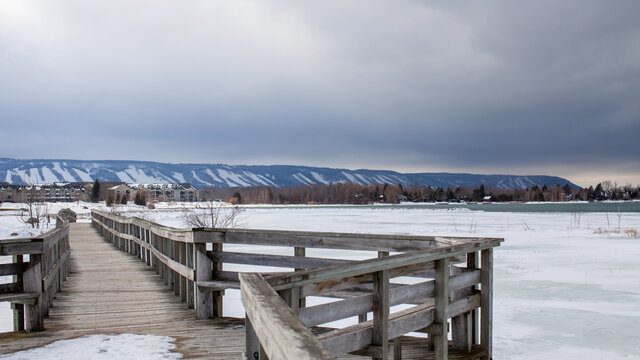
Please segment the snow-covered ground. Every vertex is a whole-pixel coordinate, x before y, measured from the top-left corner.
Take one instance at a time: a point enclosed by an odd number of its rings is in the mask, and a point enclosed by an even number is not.
[[[495,251],[494,348],[496,359],[623,359],[640,358],[640,239],[611,231],[617,228],[640,230],[640,213],[521,213],[469,211],[464,209],[440,210],[413,208],[304,207],[296,208],[251,207],[242,212],[242,221],[247,228],[398,234],[504,237],[506,241]],[[183,210],[159,209],[144,214],[145,218],[172,226],[185,227]],[[237,292],[228,291],[225,300],[225,315],[243,316]],[[0,311],[0,331],[10,330],[10,316]],[[341,256],[364,258],[375,254],[349,252]],[[6,217],[0,216],[0,230],[4,225]],[[310,257],[324,254],[309,250]],[[272,250],[286,253],[291,249]]]
[[[58,341],[43,347],[1,356],[0,359],[7,360],[26,360],[35,359],[62,360],[110,360],[114,359],[123,360],[145,360],[180,359],[182,355],[170,351],[176,347],[173,343],[175,339],[167,337],[147,335],[123,334],[121,335],[94,335],[68,340]]]

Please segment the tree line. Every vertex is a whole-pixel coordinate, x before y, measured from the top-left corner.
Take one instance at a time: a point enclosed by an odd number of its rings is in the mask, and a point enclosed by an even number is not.
[[[608,180],[588,188],[575,188],[568,185],[536,186],[524,189],[499,189],[481,185],[475,188],[464,186],[443,188],[439,187],[426,187],[415,184],[411,186],[399,184],[373,184],[363,185],[351,183],[274,188],[265,186],[234,188],[208,188],[200,190],[200,199],[230,201],[234,203],[255,204],[359,204],[413,202],[510,202],[514,201],[519,202],[536,201],[559,202],[576,200],[589,201],[616,200],[632,200],[640,198],[640,186],[618,186]]]

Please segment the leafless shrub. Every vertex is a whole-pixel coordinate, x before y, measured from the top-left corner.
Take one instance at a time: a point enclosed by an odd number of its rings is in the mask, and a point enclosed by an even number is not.
[[[28,194],[23,198],[27,208],[20,209],[17,218],[22,222],[34,228],[40,228],[41,224],[43,224],[48,214],[48,203],[40,199],[38,187],[30,186],[27,190]]]
[[[194,228],[237,228],[243,226],[242,216],[241,215],[245,210],[237,206],[227,206],[210,201],[205,203],[205,207],[196,209],[185,209],[184,219],[188,226]]]

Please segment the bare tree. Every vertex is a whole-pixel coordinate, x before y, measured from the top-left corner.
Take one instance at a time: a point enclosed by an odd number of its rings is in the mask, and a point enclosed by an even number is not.
[[[227,206],[211,201],[205,203],[205,208],[191,209],[186,209],[185,212],[184,219],[188,226],[195,228],[235,228],[243,226],[241,215],[245,210],[237,206]]]
[[[23,200],[26,205],[26,209],[21,209],[17,216],[20,221],[31,226],[33,228],[39,228],[48,215],[48,203],[42,200],[40,192],[40,188],[35,185],[29,185],[25,187],[26,193],[23,193]]]

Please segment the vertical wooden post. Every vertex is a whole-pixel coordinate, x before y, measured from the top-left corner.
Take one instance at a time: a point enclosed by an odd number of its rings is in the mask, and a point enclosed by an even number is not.
[[[470,314],[470,340],[472,345],[480,343],[478,327],[478,309],[473,309]],[[467,253],[467,269],[478,269],[479,261],[479,256],[478,252]],[[479,286],[475,285],[472,288],[473,290],[477,290]]]
[[[196,281],[208,281],[212,280],[213,266],[213,262],[207,257],[206,250],[206,244],[194,244],[194,250],[196,274]],[[214,317],[213,308],[213,299],[212,292],[208,291],[201,291],[198,286],[195,286],[197,319],[206,319]]]
[[[213,317],[223,317],[223,300],[224,290],[220,290],[212,292],[213,310]],[[217,273],[221,272],[223,264],[222,262],[213,262],[212,265],[212,278],[215,278]],[[212,250],[214,254],[223,251],[223,244],[217,243],[212,243]]]
[[[492,359],[492,298],[493,274],[493,249],[489,248],[481,251],[481,344],[487,353],[486,359]]]
[[[430,333],[430,337],[433,336],[435,356],[435,360],[444,360],[448,358],[448,331],[447,312],[449,293],[448,285],[449,275],[449,258],[446,258],[435,261],[435,302],[434,331]]]
[[[14,331],[20,331],[24,330],[24,305],[22,304],[12,303],[13,313],[13,317],[14,325],[13,327]],[[11,258],[13,263],[23,263],[23,255],[15,255]],[[13,282],[18,283],[23,282],[23,275],[22,274],[18,275],[13,275]]]
[[[471,351],[473,343],[472,320],[472,315],[470,311],[451,318],[451,326],[453,349],[460,350],[467,352]],[[467,288],[452,292],[452,301],[471,294],[472,292],[472,288]],[[467,256],[467,269],[470,269],[474,268],[473,261],[475,253],[469,253]],[[461,270],[455,267],[451,267],[451,275],[455,275],[462,272]],[[454,269],[459,271],[454,273]]]
[[[247,360],[259,360],[260,356],[260,348],[261,348],[259,340],[247,315],[245,313],[245,351]]]
[[[180,279],[180,296],[181,302],[186,302],[187,300],[187,279],[186,278],[181,276]],[[187,262],[186,249],[186,244],[184,243],[179,243],[179,247],[180,263],[186,266],[188,266]]]
[[[195,304],[195,289],[194,282],[188,279],[187,284],[187,302],[188,308],[194,308]],[[195,270],[195,257],[193,248],[194,244],[186,244],[186,250],[187,266]]]
[[[174,271],[173,281],[173,285],[174,295],[179,296],[180,296],[181,282],[181,277],[179,273]],[[181,264],[180,253],[180,245],[181,243],[177,241],[173,241],[172,244],[172,259],[177,262]]]
[[[39,331],[44,330],[43,321],[42,301],[43,295],[42,290],[42,270],[41,266],[40,255],[30,255],[30,261],[31,265],[23,274],[23,290],[26,292],[39,294],[35,304],[25,306],[25,331],[29,332],[34,331]]]
[[[291,295],[295,295],[297,297],[298,301],[298,308],[302,308],[306,307],[306,300],[304,297],[300,297],[301,293],[300,288],[296,288],[297,291],[293,291],[295,292]],[[294,247],[294,256],[299,257],[305,257],[306,255],[306,249],[303,247]],[[305,270],[306,269],[299,268],[295,268],[295,271]]]
[[[379,347],[380,351],[372,358],[375,360],[386,360],[388,356],[388,351],[389,303],[389,274],[388,270],[382,270],[373,274],[373,318],[372,341],[372,345]]]

